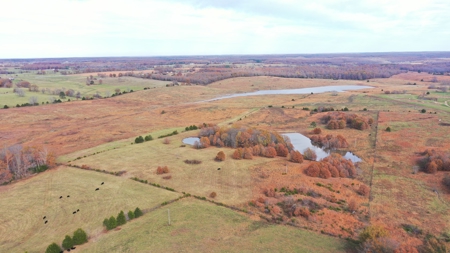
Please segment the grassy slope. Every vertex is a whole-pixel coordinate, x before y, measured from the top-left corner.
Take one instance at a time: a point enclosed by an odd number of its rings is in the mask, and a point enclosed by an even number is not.
[[[228,209],[190,198],[173,203],[166,207],[147,214],[142,217],[123,226],[120,231],[112,231],[78,248],[79,252],[262,252],[344,252],[344,241],[339,239],[315,233],[310,231],[284,226],[272,225],[259,221],[254,221],[245,216]],[[167,209],[170,209],[172,226],[167,226]]]
[[[120,210],[128,211],[137,207],[144,209],[153,207],[165,201],[177,198],[180,194],[144,185],[134,181],[109,175],[64,167],[59,168],[36,176],[30,179],[21,181],[9,186],[2,187],[0,197],[0,252],[43,252],[51,242],[61,243],[66,234],[71,234],[78,228],[83,228],[90,236],[101,233],[103,219],[112,215],[116,216]],[[48,224],[44,225],[43,216],[47,216]],[[72,212],[80,209],[79,213],[73,215]],[[95,191],[96,187],[100,187],[100,191]],[[58,199],[61,194],[64,199]],[[102,187],[101,182],[106,182]]]

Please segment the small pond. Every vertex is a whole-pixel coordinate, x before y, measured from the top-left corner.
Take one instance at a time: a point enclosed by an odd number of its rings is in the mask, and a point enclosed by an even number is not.
[[[317,160],[320,160],[330,155],[331,151],[330,150],[326,150],[312,144],[311,140],[307,137],[299,133],[288,133],[284,134],[281,135],[286,136],[288,136],[290,140],[294,147],[294,149],[302,153],[303,155],[303,153],[306,148],[310,148],[315,151],[317,156]],[[345,154],[341,154],[344,158],[349,159],[354,163],[362,161],[362,159],[358,157],[351,152],[345,152]],[[336,152],[341,153],[341,152],[336,151]]]
[[[331,152],[329,151],[313,145],[309,138],[299,133],[287,133],[281,135],[288,136],[290,140],[293,145],[295,150],[297,150],[303,154],[303,153],[306,148],[310,148],[315,151],[317,156],[317,160],[322,159],[330,155]],[[344,158],[349,159],[354,163],[362,161],[363,160],[350,152],[343,153],[339,152]],[[184,138],[182,142],[189,145],[194,145],[195,142],[201,140],[197,137],[187,137],[189,138]],[[332,152],[338,152],[337,150]]]
[[[223,96],[208,100],[202,102],[214,101],[229,98],[249,96],[260,95],[272,95],[295,94],[308,94],[315,93],[334,92],[334,91],[338,92],[342,92],[350,90],[356,90],[370,88],[374,88],[370,86],[347,85],[343,86],[325,86],[306,88],[292,89],[270,90],[261,90],[253,92],[235,94]]]
[[[197,141],[198,142],[201,140],[197,137],[187,137],[189,138],[184,138],[182,142],[185,144],[191,145],[195,145],[193,144]]]

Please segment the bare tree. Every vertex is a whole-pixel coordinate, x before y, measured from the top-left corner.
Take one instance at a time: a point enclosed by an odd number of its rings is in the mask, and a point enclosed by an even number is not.
[[[32,105],[38,104],[38,98],[35,96],[33,96],[29,98],[29,103]]]
[[[19,88],[15,88],[14,91],[19,97],[24,97],[25,95],[25,91],[23,89]]]

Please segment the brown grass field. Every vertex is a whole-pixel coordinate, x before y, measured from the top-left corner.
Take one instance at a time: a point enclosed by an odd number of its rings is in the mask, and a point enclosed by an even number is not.
[[[209,246],[218,251],[232,251],[235,244],[245,252],[260,251],[264,249],[305,252],[322,249],[316,244],[296,245],[294,235],[307,236],[308,229],[336,236],[356,238],[363,227],[372,224],[384,224],[394,239],[406,245],[421,245],[421,238],[408,234],[401,226],[405,224],[413,225],[436,236],[449,231],[450,216],[448,212],[450,204],[450,196],[440,183],[446,172],[441,172],[431,175],[421,172],[412,174],[416,153],[429,148],[445,151],[449,149],[449,127],[438,125],[439,121],[450,123],[450,107],[446,106],[447,95],[433,91],[430,96],[440,97],[437,101],[418,100],[417,96],[427,91],[432,75],[409,73],[385,79],[374,79],[369,82],[337,80],[305,79],[288,79],[272,77],[235,78],[224,80],[205,86],[164,87],[137,92],[113,98],[88,101],[76,101],[62,104],[0,110],[0,141],[2,145],[22,144],[46,146],[58,155],[58,162],[114,172],[126,170],[122,178],[64,167],[0,188],[4,192],[19,200],[6,209],[21,212],[32,208],[18,210],[19,205],[30,200],[21,196],[37,193],[25,185],[37,184],[48,185],[48,175],[67,173],[81,173],[111,178],[132,185],[139,184],[127,178],[135,177],[172,188],[178,191],[206,197],[213,191],[217,193],[216,201],[246,209],[264,216],[264,211],[259,207],[250,206],[249,202],[263,196],[263,188],[270,187],[304,186],[324,195],[316,200],[327,205],[324,198],[333,195],[346,201],[353,199],[361,206],[356,214],[326,209],[314,215],[311,219],[297,218],[280,222],[284,224],[291,222],[295,227],[267,224],[261,221],[255,223],[231,210],[188,199],[166,206],[181,216],[171,227],[164,225],[166,209],[159,209],[117,231],[110,232],[105,235],[99,232],[104,215],[100,215],[97,227],[91,226],[95,240],[80,248],[86,252],[145,252],[153,247],[157,253],[165,246],[177,252],[181,248],[187,252],[204,251]],[[157,136],[177,130],[181,132],[186,126],[204,123],[216,123],[221,126],[240,125],[284,132],[297,132],[308,135],[311,130],[310,124],[315,121],[325,134],[341,134],[348,140],[350,150],[363,160],[359,165],[359,176],[354,179],[328,179],[310,178],[303,173],[309,162],[297,165],[279,157],[272,159],[258,157],[251,160],[231,160],[232,149],[212,147],[198,151],[189,146],[181,147],[183,138],[197,135],[196,130],[169,137],[171,144],[164,144]],[[321,114],[311,115],[301,107],[315,108],[319,106],[331,106],[337,109],[348,107],[351,113],[373,118],[376,122],[370,129],[362,131],[353,129],[327,130],[320,122]],[[373,89],[344,92],[334,96],[330,93],[317,94],[252,96],[197,103],[223,95],[268,89],[281,89],[311,87],[326,85],[371,85]],[[372,185],[370,198],[359,196],[355,189],[361,184]],[[155,140],[139,144],[131,144],[136,136],[152,134]],[[156,167],[169,166],[171,180],[156,174]],[[220,163],[213,160],[219,150],[226,152],[227,159]],[[145,189],[158,192],[158,197],[167,192],[144,184]],[[198,165],[184,164],[184,159],[195,159],[203,161]],[[34,231],[39,231],[36,226],[24,229],[32,239]],[[323,187],[318,187],[317,183],[328,185],[340,193],[333,193]],[[27,228],[28,220],[16,220],[18,226]],[[1,244],[10,249],[16,247],[11,240]],[[388,91],[406,91],[406,94],[384,94]],[[63,238],[64,231],[54,237],[59,243]],[[133,203],[140,203],[142,199],[137,192]],[[144,240],[157,231],[155,240]],[[223,232],[213,235],[217,224]],[[204,217],[211,217],[212,221],[202,224]],[[269,205],[276,205],[276,199],[268,199]],[[202,233],[193,231],[191,226],[197,226]],[[324,247],[322,252],[335,252],[329,248]],[[127,204],[117,202],[118,209]],[[212,216],[207,214],[216,212],[223,215]],[[141,228],[144,224],[151,224],[148,229]],[[272,233],[279,235],[278,239],[271,238]],[[152,199],[144,208],[152,207]],[[1,207],[8,200],[0,199]],[[189,209],[187,213],[180,214],[182,209]],[[283,175],[287,162],[288,173]],[[384,131],[390,125],[392,132]],[[422,109],[426,109],[427,113],[418,113]],[[31,241],[24,237],[18,241]],[[20,246],[21,251],[31,249]],[[159,198],[155,205],[165,200]],[[334,251],[343,250],[339,245]],[[405,85],[415,81],[417,85]],[[169,234],[175,238],[171,242]]]

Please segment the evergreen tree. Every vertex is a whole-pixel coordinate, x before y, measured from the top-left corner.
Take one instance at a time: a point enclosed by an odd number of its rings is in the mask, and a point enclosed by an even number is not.
[[[135,139],[135,143],[143,143],[144,142],[144,138],[141,136],[140,136]]]
[[[153,137],[150,135],[146,136],[145,137],[145,141],[149,141],[153,140]]]
[[[88,240],[87,233],[80,228],[74,232],[73,239],[73,245],[80,245],[87,242]]]
[[[69,249],[73,247],[73,241],[71,237],[67,235],[66,234],[64,241],[63,239],[62,245],[63,249]]]
[[[128,213],[129,220],[131,220],[135,218],[135,216],[134,212],[130,210]]]
[[[117,222],[115,217],[113,216],[111,216],[109,220],[109,226],[108,230],[111,230],[117,227]]]
[[[117,226],[120,226],[126,224],[126,218],[123,211],[122,211],[118,214],[117,219]]]
[[[137,207],[134,212],[134,214],[135,218],[137,218],[143,215],[142,211]]]
[[[103,222],[103,224],[108,230],[109,224],[109,219],[105,218]]]
[[[61,251],[61,250],[60,246],[55,243],[53,243],[49,245],[46,250],[46,253],[60,253]]]

